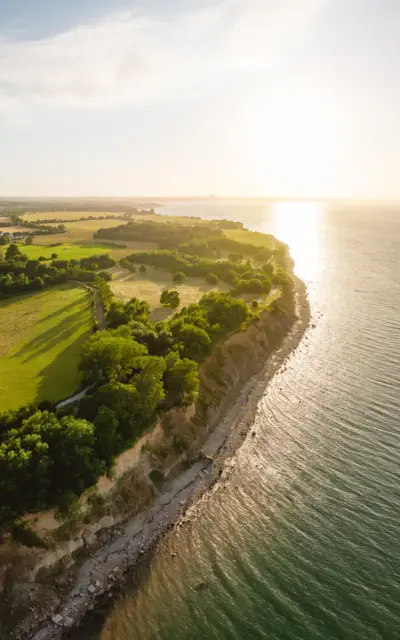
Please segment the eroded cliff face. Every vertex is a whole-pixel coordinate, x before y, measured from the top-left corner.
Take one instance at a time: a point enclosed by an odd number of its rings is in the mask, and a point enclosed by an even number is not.
[[[200,378],[199,411],[203,410],[206,423],[211,428],[224,412],[233,394],[239,392],[242,385],[262,369],[271,353],[278,348],[296,320],[294,293],[288,289],[271,310],[266,310],[261,313],[258,319],[252,321],[245,331],[235,333],[215,348],[214,353],[205,362],[200,369]]]
[[[281,344],[296,320],[294,291],[288,288],[270,310],[265,310],[243,331],[235,333],[216,346],[214,352],[200,367],[200,391],[197,403],[189,407],[171,410],[130,450],[121,455],[116,462],[116,479],[112,482],[106,478],[101,478],[95,490],[105,499],[104,508],[89,518],[85,509],[89,499],[82,495],[83,520],[71,529],[70,536],[60,536],[63,525],[56,522],[51,511],[28,518],[33,530],[43,541],[46,548],[28,548],[12,542],[3,547],[8,556],[0,576],[0,636],[5,637],[27,637],[26,630],[33,627],[56,609],[68,589],[81,562],[93,550],[106,544],[116,526],[150,504],[154,496],[163,491],[164,482],[155,483],[150,474],[156,469],[167,482],[198,457],[208,436],[251,377],[261,371],[269,357]],[[185,452],[179,451],[173,445],[178,440],[185,440]],[[10,628],[5,617],[13,621],[11,626],[18,634],[8,635]]]

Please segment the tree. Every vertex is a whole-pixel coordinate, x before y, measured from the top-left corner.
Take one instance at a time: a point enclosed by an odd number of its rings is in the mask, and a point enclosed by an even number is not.
[[[96,440],[95,447],[99,458],[105,461],[107,466],[109,467],[114,457],[121,449],[123,445],[122,439],[118,432],[119,427],[119,423],[114,411],[111,408],[101,405],[98,410],[97,414],[94,421],[94,431]]]
[[[133,374],[134,370],[142,370],[144,359],[148,352],[145,346],[138,343],[131,338],[122,336],[112,331],[106,331],[97,333],[91,336],[84,346],[82,353],[80,365],[80,370],[84,373],[86,381],[95,382],[103,380],[118,381],[123,381],[129,378]]]
[[[107,325],[111,328],[116,328],[122,325],[127,324],[132,321],[138,321],[136,322],[146,323],[151,310],[148,302],[134,297],[129,300],[125,304],[119,301],[113,301],[110,306],[107,316]]]
[[[171,308],[175,308],[179,307],[180,303],[180,299],[179,292],[175,290],[173,290],[169,292],[169,304]]]
[[[166,404],[167,408],[181,404],[188,404],[194,401],[197,396],[200,382],[199,380],[198,367],[197,363],[186,358],[180,359],[176,352],[170,352],[166,359],[167,368],[164,374],[164,386],[167,393]]]
[[[131,443],[154,421],[157,409],[165,397],[162,381],[162,377],[165,367],[164,358],[148,358],[148,367],[139,374],[135,375],[133,381],[129,384],[113,381],[102,386],[95,394],[92,401],[99,406],[107,407],[112,410],[118,423],[118,433],[124,445]]]
[[[219,280],[218,276],[217,275],[213,273],[209,273],[208,275],[207,273],[206,280],[208,284],[214,285],[218,284]]]
[[[186,279],[186,275],[181,271],[178,271],[174,273],[173,278],[173,282],[176,283],[181,283]]]
[[[103,469],[93,447],[95,441],[93,425],[84,420],[67,416],[58,420],[54,413],[46,411],[37,411],[28,418],[23,420],[20,429],[10,429],[0,445],[0,521],[4,522],[11,518],[26,512],[53,506],[67,491],[78,495],[88,486],[96,481]]]
[[[6,260],[11,260],[16,257],[21,255],[21,253],[16,243],[10,243],[8,247],[6,253]]]
[[[272,263],[270,262],[268,262],[262,265],[262,270],[265,275],[270,278],[272,277],[274,271],[274,267]]]
[[[212,325],[219,325],[225,332],[234,330],[239,328],[245,320],[251,316],[251,312],[243,300],[235,300],[227,294],[216,292],[212,292],[202,297],[199,303],[199,307],[204,307],[207,311],[208,322]]]
[[[183,357],[199,362],[205,358],[209,353],[211,349],[211,340],[207,332],[203,329],[191,324],[182,323],[178,329],[177,335],[178,345],[180,351]]]
[[[33,240],[34,240],[33,236],[27,236],[25,240],[25,244],[27,245],[31,245],[33,244]]]
[[[239,253],[235,252],[233,252],[228,254],[228,258],[231,262],[238,263],[242,261],[243,259],[243,255]]]
[[[51,255],[51,259],[53,260],[57,260],[58,258],[58,254],[56,253],[52,253]]]
[[[147,272],[147,267],[143,264],[142,264],[139,269],[140,273],[144,273]]]
[[[180,304],[180,299],[179,292],[175,290],[164,290],[161,295],[160,298],[160,303],[165,306],[168,306],[172,308],[177,308]]]
[[[4,245],[3,246],[8,244],[11,242],[11,238],[10,234],[6,233],[3,233],[0,237],[0,245]]]

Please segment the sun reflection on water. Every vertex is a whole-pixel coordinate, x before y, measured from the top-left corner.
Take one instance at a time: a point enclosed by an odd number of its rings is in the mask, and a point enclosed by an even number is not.
[[[268,231],[284,242],[288,244],[295,263],[295,273],[304,280],[313,280],[321,268],[321,239],[323,215],[323,204],[316,202],[294,202],[277,202],[272,207],[270,215],[270,222]]]

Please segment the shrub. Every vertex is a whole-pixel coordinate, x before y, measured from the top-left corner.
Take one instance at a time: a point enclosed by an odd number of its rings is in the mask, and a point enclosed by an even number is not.
[[[209,273],[208,275],[207,273],[206,280],[208,284],[214,285],[218,284],[219,280],[217,275],[213,273]]]
[[[178,271],[174,273],[173,278],[173,282],[178,283],[182,283],[185,279],[186,278],[185,274],[181,271]]]

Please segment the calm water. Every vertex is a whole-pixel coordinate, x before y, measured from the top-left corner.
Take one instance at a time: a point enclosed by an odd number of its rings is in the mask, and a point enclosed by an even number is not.
[[[268,388],[260,404],[255,422],[257,437],[246,442],[238,454],[225,486],[205,497],[193,522],[167,539],[155,557],[148,582],[114,621],[110,637],[126,640],[277,639],[399,640],[400,634],[400,209],[352,207],[298,203],[260,204],[210,203],[170,205],[169,212],[243,219],[251,228],[271,232],[290,244],[298,274],[308,282],[312,311],[318,327],[309,331],[284,373],[279,374]],[[201,591],[194,589],[201,581],[206,585]]]

